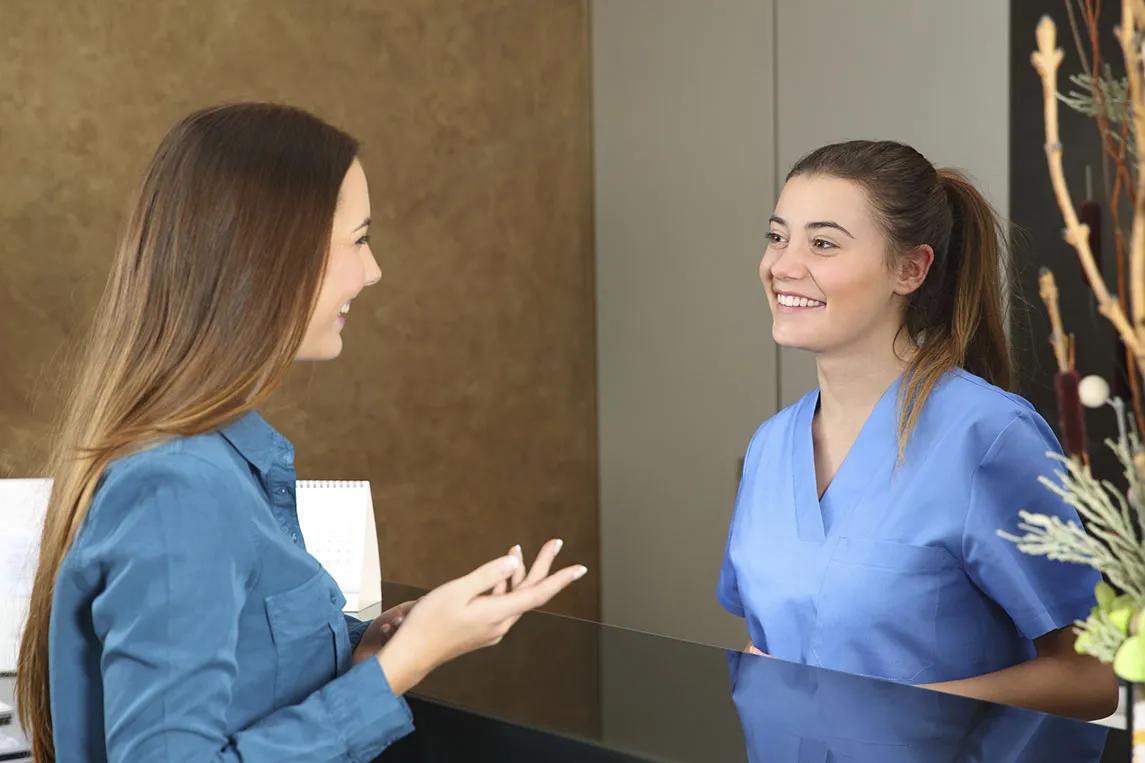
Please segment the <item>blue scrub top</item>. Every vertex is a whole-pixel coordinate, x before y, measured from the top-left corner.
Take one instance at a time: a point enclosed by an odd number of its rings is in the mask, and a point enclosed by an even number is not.
[[[394,696],[376,658],[351,667],[351,652],[368,625],[341,613],[345,602],[335,581],[305,549],[296,511],[292,445],[252,411],[217,431],[191,437],[176,437],[158,446],[114,461],[103,475],[88,512],[56,578],[49,633],[50,694],[56,756],[59,761],[370,761],[394,740],[412,731],[412,718],[404,700]]]
[[[1016,533],[1020,510],[1051,514],[1079,524],[1076,512],[1037,480],[1061,466],[1044,455],[1061,449],[1050,428],[1028,402],[961,369],[944,375],[925,404],[900,464],[897,437],[899,379],[881,397],[822,498],[818,500],[811,429],[820,394],[814,390],[761,425],[750,442],[717,590],[718,599],[728,611],[745,618],[753,644],[777,658],[914,684],[952,680],[996,671],[1034,657],[1033,640],[1088,616],[1099,575],[1092,568],[1026,555],[996,533],[1000,529]]]

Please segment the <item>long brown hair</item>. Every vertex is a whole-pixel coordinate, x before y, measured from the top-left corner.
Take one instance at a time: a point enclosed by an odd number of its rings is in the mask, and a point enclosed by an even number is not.
[[[304,111],[284,106],[252,103],[209,108],[182,119],[163,139],[147,170],[90,331],[82,347],[72,386],[57,429],[47,473],[55,480],[43,529],[27,623],[20,647],[16,687],[18,711],[37,761],[55,761],[50,708],[48,645],[51,606],[57,574],[85,516],[104,471],[112,460],[167,438],[210,431],[262,402],[282,381],[299,348],[320,290],[340,186],[359,149],[354,139]]]
[[[992,207],[961,171],[935,167],[914,148],[892,141],[852,141],[822,147],[802,158],[787,176],[820,174],[850,180],[864,187],[876,218],[891,242],[890,260],[925,243],[934,250],[934,261],[922,285],[906,301],[903,328],[917,349],[905,373],[899,399],[899,449],[901,455],[929,395],[943,375],[954,368],[963,368],[1002,388],[1012,388],[1014,372],[1012,353],[1005,329],[1009,305],[1003,286],[1014,283],[1001,221]]]

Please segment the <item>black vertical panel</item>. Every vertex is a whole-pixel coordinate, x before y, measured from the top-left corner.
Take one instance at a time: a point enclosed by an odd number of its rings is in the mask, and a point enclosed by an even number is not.
[[[1061,292],[1061,308],[1065,328],[1077,337],[1077,367],[1080,375],[1099,374],[1112,383],[1115,370],[1115,330],[1096,310],[1096,302],[1084,283],[1075,252],[1062,238],[1063,221],[1051,188],[1045,156],[1042,88],[1040,78],[1029,60],[1036,47],[1035,28],[1042,15],[1049,15],[1058,26],[1058,45],[1065,53],[1058,77],[1059,92],[1069,92],[1068,76],[1082,71],[1063,0],[1012,0],[1010,34],[1010,217],[1016,228],[1013,243],[1021,294],[1013,316],[1012,332],[1019,366],[1019,393],[1028,398],[1060,434],[1052,383],[1056,365],[1048,339],[1050,330],[1048,317],[1038,293],[1038,269],[1044,265],[1053,269]],[[1091,166],[1094,196],[1103,201],[1100,140],[1094,121],[1059,103],[1060,133],[1064,149],[1064,170],[1076,207],[1085,199],[1085,166]],[[1090,449],[1096,474],[1108,478],[1121,473],[1116,461],[1102,442],[1117,435],[1113,410],[1107,406],[1087,413]],[[1120,48],[1112,31],[1119,17],[1119,3],[1103,3],[1101,44],[1103,56],[1118,75],[1124,72]],[[1109,212],[1103,205],[1103,265],[1111,293],[1116,293],[1113,238]]]

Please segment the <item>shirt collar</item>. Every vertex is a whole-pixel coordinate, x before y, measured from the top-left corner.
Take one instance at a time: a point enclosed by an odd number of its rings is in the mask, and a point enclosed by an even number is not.
[[[252,410],[245,413],[238,418],[219,428],[220,433],[239,453],[242,457],[259,470],[265,478],[276,462],[287,467],[293,467],[294,449],[290,442],[267,423],[257,411]]]

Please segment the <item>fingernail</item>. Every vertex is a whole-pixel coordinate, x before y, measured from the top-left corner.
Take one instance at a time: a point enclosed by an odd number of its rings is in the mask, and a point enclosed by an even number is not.
[[[584,576],[588,572],[587,567],[582,565],[576,568],[573,573],[573,579],[575,580],[579,579]]]
[[[554,549],[554,555],[560,552],[563,546],[563,539],[556,539]]]
[[[519,556],[523,554],[521,546],[518,544],[513,547],[510,551],[515,554]]]

